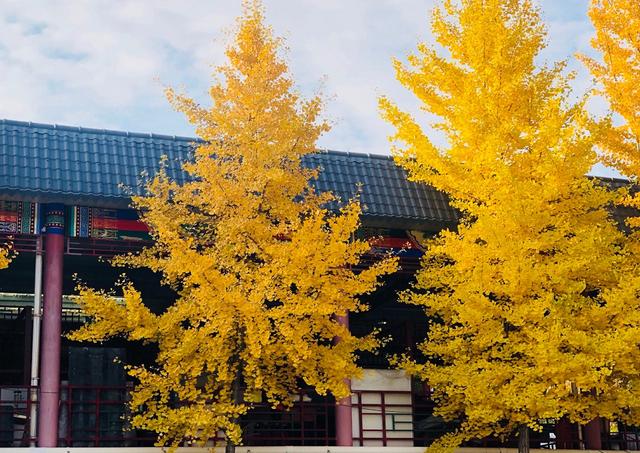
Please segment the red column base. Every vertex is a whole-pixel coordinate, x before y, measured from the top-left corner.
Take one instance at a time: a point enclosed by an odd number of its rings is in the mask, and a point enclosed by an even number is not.
[[[335,422],[336,426],[336,446],[353,446],[352,406],[351,394],[349,396],[336,402]],[[349,318],[348,313],[342,316],[336,316],[336,320],[342,325],[349,328]],[[345,382],[348,388],[351,389],[350,380],[346,379]],[[339,338],[334,341],[340,341]]]
[[[602,435],[601,420],[598,416],[584,426],[584,434],[585,448],[588,450],[602,450]]]
[[[556,424],[555,435],[556,433],[556,449],[577,449],[581,447],[578,444],[578,437],[573,435],[575,426],[565,417],[562,417]]]
[[[352,403],[351,396],[338,401],[336,405],[336,446],[353,446],[353,437],[352,414]]]

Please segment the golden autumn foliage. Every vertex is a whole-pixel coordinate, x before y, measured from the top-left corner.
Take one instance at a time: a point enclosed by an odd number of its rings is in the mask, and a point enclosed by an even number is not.
[[[361,209],[357,200],[347,202],[338,214],[325,207],[335,198],[329,193],[317,193],[310,184],[319,171],[301,167],[301,156],[315,152],[316,138],[329,128],[320,118],[322,103],[318,96],[304,102],[296,93],[285,62],[278,56],[282,43],[263,22],[263,11],[258,2],[245,2],[234,43],[226,49],[227,63],[215,69],[218,78],[210,89],[211,108],[202,107],[188,97],[167,90],[169,100],[196,128],[199,141],[193,160],[182,167],[190,175],[189,182],[178,183],[162,172],[148,183],[148,196],[133,199],[156,242],[139,255],[116,258],[116,264],[148,268],[160,273],[179,296],[163,314],[154,314],[144,305],[141,294],[130,284],[123,285],[124,305],[119,305],[109,294],[82,287],[80,304],[93,321],[72,335],[75,340],[101,341],[114,335],[158,345],[156,366],[131,368],[130,373],[139,381],[132,396],[133,426],[159,432],[160,443],[175,445],[184,439],[203,443],[222,429],[233,443],[241,443],[241,430],[236,418],[251,407],[234,393],[241,387],[251,394],[260,393],[273,405],[290,405],[301,382],[341,399],[350,393],[344,380],[361,372],[355,361],[358,351],[374,350],[378,342],[373,335],[358,339],[336,320],[336,316],[367,309],[358,297],[376,289],[380,277],[396,270],[396,258],[384,258],[363,271],[352,270],[370,249],[368,242],[353,239]]]
[[[8,243],[4,244],[0,243],[0,270],[8,267],[15,255],[15,251],[12,249],[12,245],[10,240]]]
[[[622,122],[619,126],[605,128],[601,145],[608,162],[627,176],[636,179],[640,176],[640,2],[633,0],[592,0],[589,15],[597,33],[592,40],[592,46],[602,54],[602,62],[582,56],[581,58],[601,85],[601,93],[605,95],[613,111],[620,115]]]
[[[0,248],[0,269],[5,269],[3,268],[9,267],[8,266],[10,262],[9,250],[5,248]]]
[[[436,415],[461,421],[459,430],[440,439],[434,447],[448,449],[470,438],[526,432],[525,426],[539,430],[541,420],[567,417],[582,424],[597,416],[640,423],[640,311],[638,266],[624,247],[624,237],[604,209],[616,195],[585,175],[598,159],[583,102],[570,103],[569,76],[563,75],[564,63],[540,67],[534,61],[545,44],[546,34],[538,9],[529,0],[445,0],[434,12],[431,24],[438,46],[419,43],[417,54],[409,55],[407,64],[395,60],[396,78],[416,95],[425,111],[438,117],[428,133],[412,116],[385,97],[379,100],[383,116],[397,129],[392,139],[397,162],[406,168],[412,180],[429,184],[447,193],[463,217],[456,231],[445,231],[430,242],[414,287],[400,296],[404,302],[423,306],[430,318],[427,340],[419,347],[427,359],[423,364],[402,356],[397,361],[405,370],[426,380],[435,391]],[[444,145],[433,138],[443,133]]]
[[[612,112],[618,115],[615,119],[610,117],[599,123],[595,130],[599,138],[598,142],[606,163],[615,168],[637,184],[640,177],[640,3],[634,0],[592,0],[589,15],[596,31],[596,35],[592,40],[592,46],[602,54],[602,62],[581,55],[580,59],[584,62],[599,84],[597,93],[604,95],[609,102]],[[621,203],[636,208],[640,208],[640,196],[636,194],[622,198]],[[633,227],[640,227],[640,218],[634,217],[626,222]]]

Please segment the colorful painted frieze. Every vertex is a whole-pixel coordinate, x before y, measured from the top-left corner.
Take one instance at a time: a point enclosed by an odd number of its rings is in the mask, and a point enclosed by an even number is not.
[[[0,233],[11,234],[37,234],[40,228],[40,204],[35,202],[15,201],[4,201],[0,200]]]
[[[139,241],[146,240],[150,240],[148,228],[140,219],[136,211],[128,209],[114,209],[98,208],[79,206],[73,206],[68,208],[67,234],[71,237],[117,240],[134,240]]]

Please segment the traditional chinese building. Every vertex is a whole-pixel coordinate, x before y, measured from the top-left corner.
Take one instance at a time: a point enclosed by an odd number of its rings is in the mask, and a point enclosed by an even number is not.
[[[105,259],[120,253],[136,252],[149,243],[147,228],[129,206],[131,194],[142,194],[141,176],[156,173],[162,155],[167,157],[167,175],[181,182],[185,177],[179,164],[189,158],[196,139],[150,134],[142,134],[0,120],[0,243],[11,242],[18,254],[9,268],[0,272],[0,446],[140,446],[153,444],[153,434],[124,430],[128,389],[134,384],[127,379],[121,363],[145,363],[151,356],[144,346],[115,341],[96,346],[71,343],[62,335],[85,321],[72,298],[77,279],[97,288],[111,288],[122,270],[112,268]],[[390,340],[381,354],[360,357],[367,370],[362,379],[353,381],[351,406],[339,405],[304,388],[291,411],[276,411],[257,399],[254,409],[243,422],[247,445],[426,445],[449,427],[433,415],[428,388],[397,371],[388,369],[387,354],[413,350],[426,331],[426,317],[419,309],[397,303],[397,292],[407,287],[422,255],[421,238],[455,226],[458,216],[442,194],[429,187],[408,182],[404,171],[386,156],[324,151],[306,157],[303,164],[322,169],[315,186],[321,191],[329,190],[346,200],[359,191],[364,210],[360,235],[372,238],[375,248],[399,254],[402,270],[386,279],[384,286],[369,298],[370,311],[351,316],[350,329],[364,333],[377,326]],[[616,424],[598,420],[585,430],[568,423],[549,423],[548,429],[533,438],[534,446],[552,448],[585,446],[594,448],[639,449],[640,441],[635,431]],[[171,303],[172,292],[161,285],[158,276],[144,270],[126,271],[153,310],[162,310]],[[485,440],[478,445],[497,445],[497,441]]]

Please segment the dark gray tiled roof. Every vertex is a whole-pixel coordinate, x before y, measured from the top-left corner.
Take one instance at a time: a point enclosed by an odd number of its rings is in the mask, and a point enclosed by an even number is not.
[[[195,139],[152,134],[143,134],[0,120],[0,196],[45,201],[54,201],[97,206],[128,206],[128,195],[122,186],[131,187],[136,194],[142,190],[139,184],[141,173],[154,174],[158,169],[161,156],[166,155],[169,161],[167,169],[170,176],[181,181],[185,176],[179,164],[189,158]],[[351,198],[361,182],[361,200],[365,208],[364,217],[368,224],[380,226],[418,228],[435,230],[455,224],[458,215],[448,204],[446,196],[427,186],[407,181],[405,172],[387,156],[325,151],[304,157],[305,165],[322,168],[316,184],[320,191],[330,190],[343,199]]]

